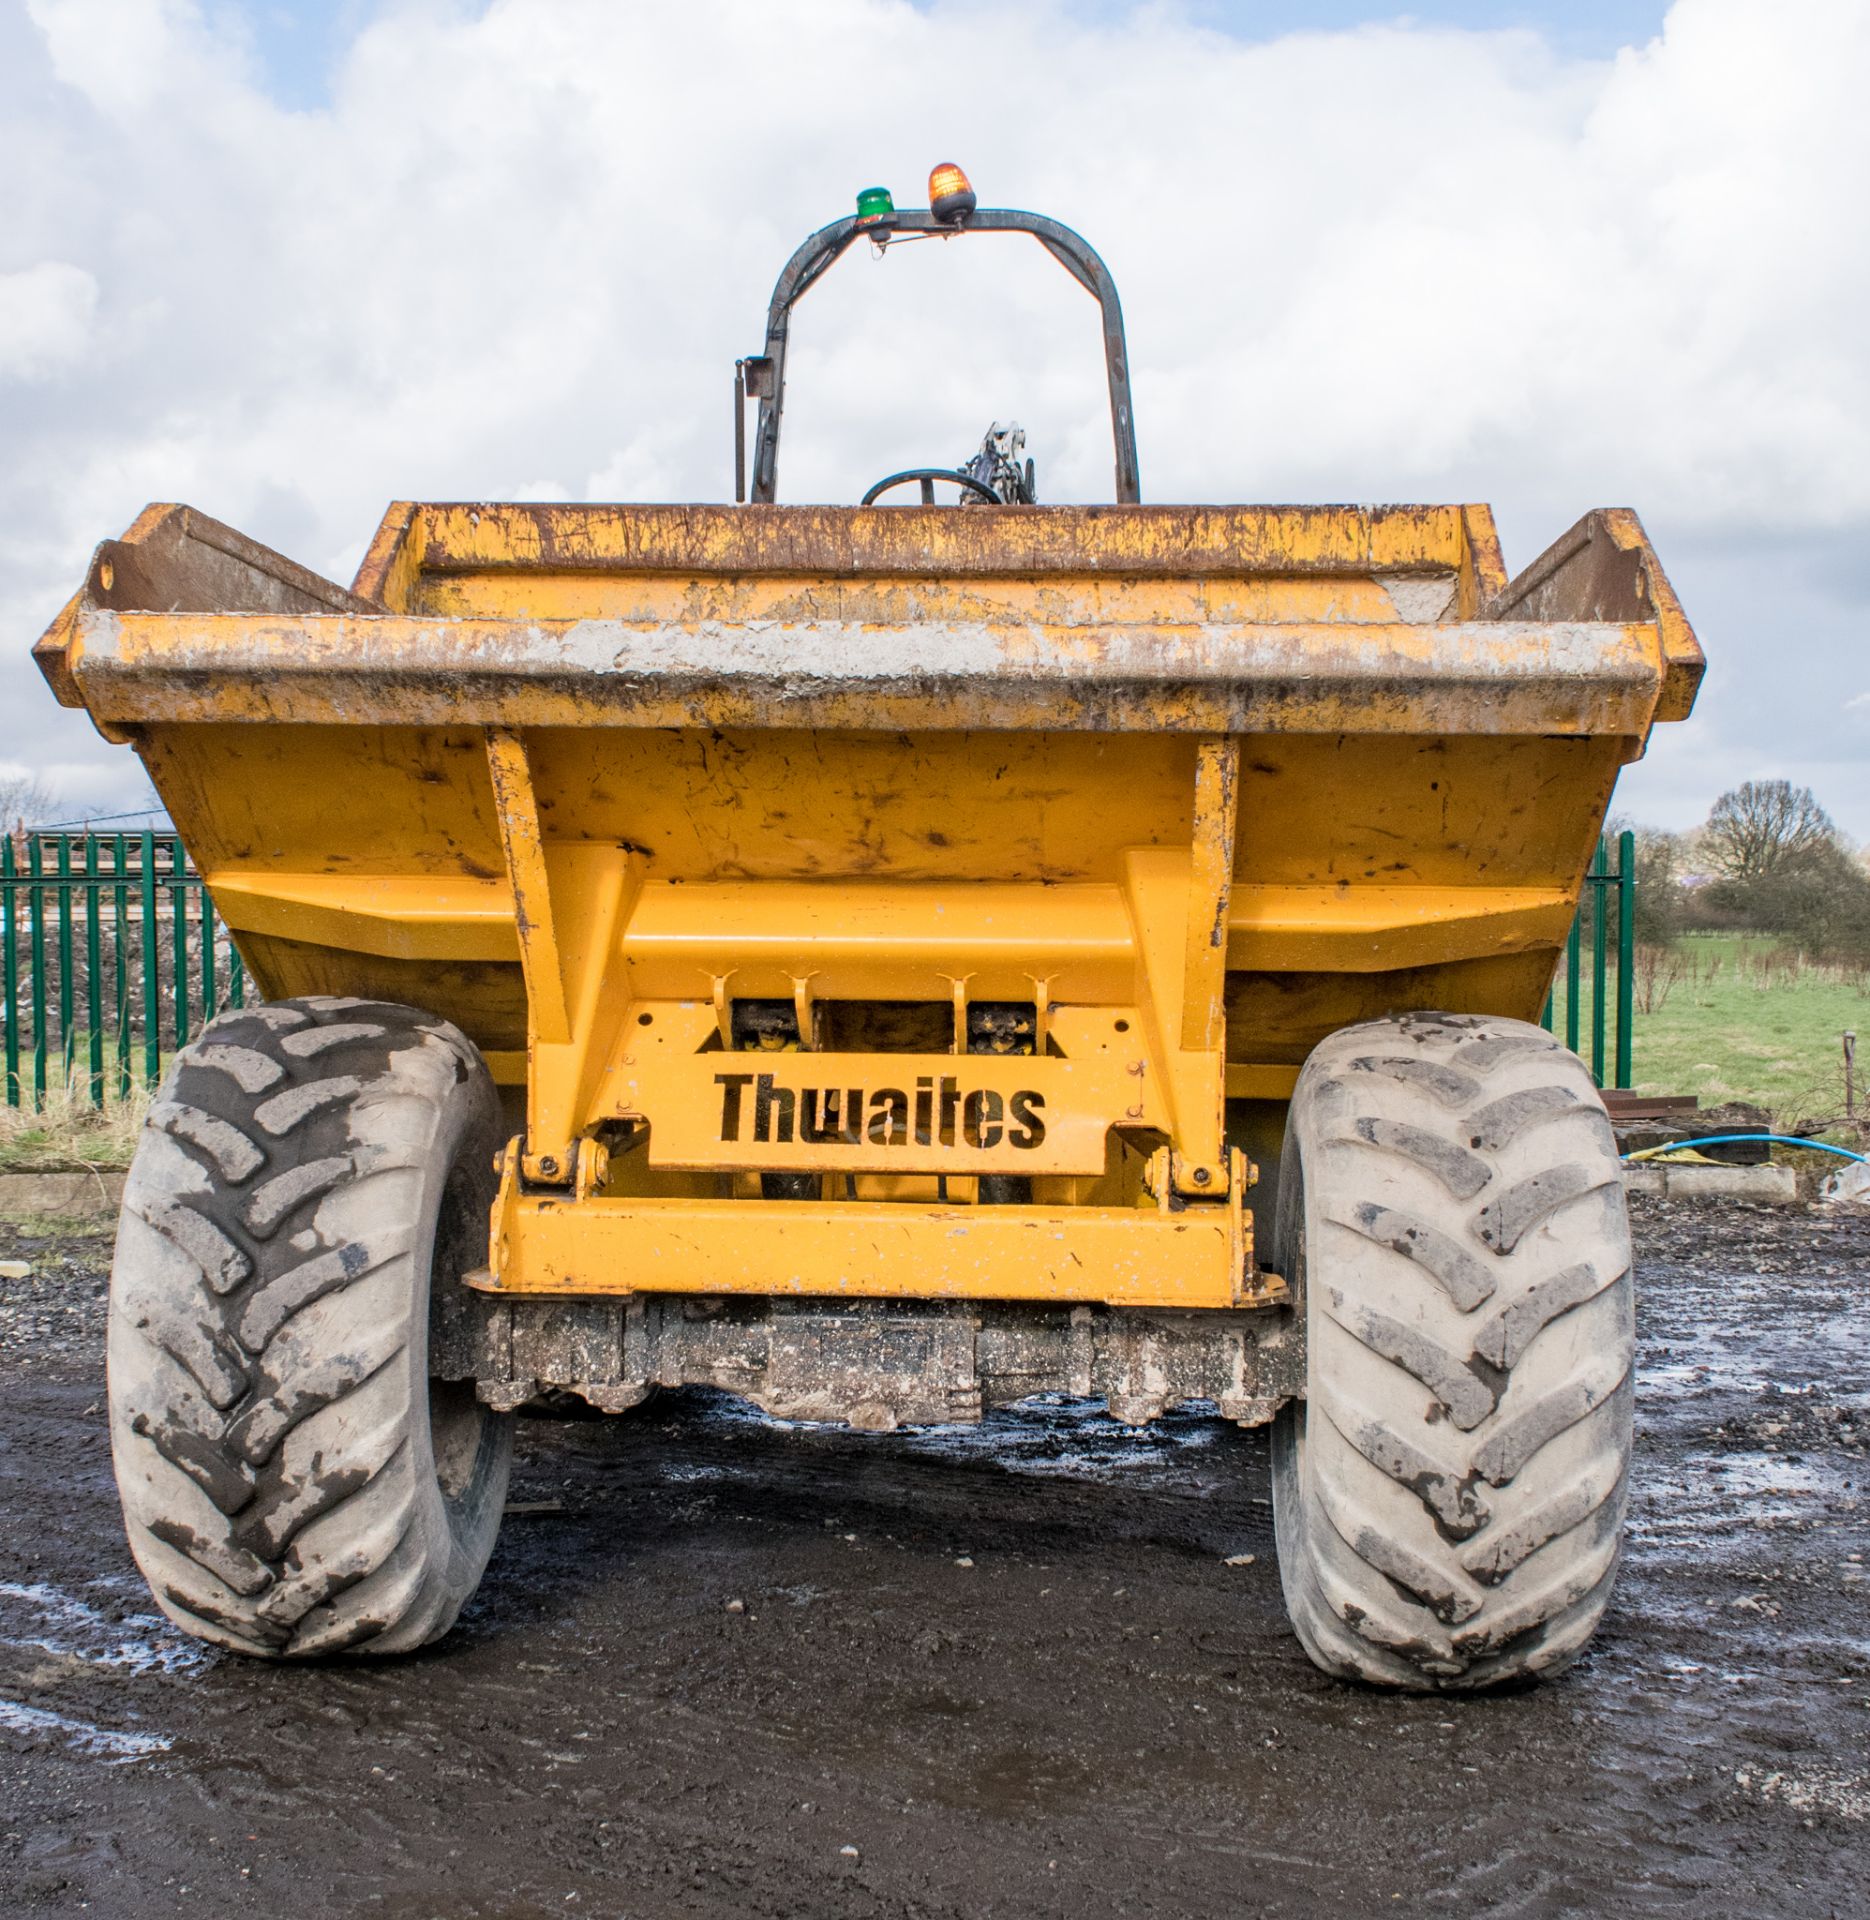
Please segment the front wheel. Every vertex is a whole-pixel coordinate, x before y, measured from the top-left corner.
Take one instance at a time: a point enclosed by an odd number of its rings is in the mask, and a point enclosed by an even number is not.
[[[429,1378],[430,1302],[483,1259],[500,1129],[497,1097],[479,1052],[450,1024],[400,1005],[305,997],[225,1015],[180,1053],[149,1115],[127,1181],[111,1279],[108,1348],[112,1449],[129,1542],[159,1604],[187,1632],[226,1648],[272,1658],[409,1651],[445,1633],[480,1579],[500,1523],[511,1456],[511,1421],[478,1405],[472,1385]]]
[[[1603,1105],[1584,1063],[1540,1029],[1512,1019],[1417,1013],[1346,1028],[1323,1041],[1304,1067],[1291,1105],[1278,1200],[1276,1259],[1298,1293],[1307,1331],[1306,1399],[1283,1410],[1274,1433],[1274,1510],[1282,1581],[1293,1626],[1311,1658],[1328,1673],[1418,1692],[1478,1690],[1558,1669],[1583,1649],[1608,1604],[1620,1548],[1630,1454],[1633,1335],[1630,1245],[1618,1155]]]

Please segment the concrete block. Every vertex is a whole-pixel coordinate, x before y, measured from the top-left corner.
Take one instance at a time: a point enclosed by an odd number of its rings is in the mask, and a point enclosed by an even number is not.
[[[1758,1166],[1669,1165],[1665,1172],[1667,1197],[1672,1200],[1735,1200],[1774,1204],[1794,1203],[1798,1198],[1796,1175],[1790,1166],[1770,1165]]]
[[[1870,1207],[1870,1162],[1846,1163],[1840,1171],[1825,1180],[1820,1188],[1819,1201],[1822,1206],[1842,1205]]]
[[[125,1177],[122,1171],[77,1171],[0,1174],[0,1218],[52,1217],[65,1219],[114,1217],[120,1205]]]
[[[1664,1168],[1652,1163],[1636,1163],[1623,1167],[1623,1178],[1626,1194],[1662,1198],[1666,1192]]]

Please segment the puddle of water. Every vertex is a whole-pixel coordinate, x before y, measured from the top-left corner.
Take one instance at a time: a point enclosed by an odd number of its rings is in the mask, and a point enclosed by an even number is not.
[[[903,1428],[881,1438],[898,1452],[921,1458],[993,1465],[1013,1474],[1098,1481],[1132,1475],[1140,1470],[1167,1467],[1188,1451],[1211,1446],[1224,1425],[1212,1403],[1192,1402],[1142,1427],[1127,1427],[1110,1416],[1103,1401],[1045,1394],[987,1413],[979,1423]],[[767,1431],[845,1432],[840,1425],[780,1419],[732,1395],[695,1393],[701,1419],[709,1423],[753,1425]],[[731,1467],[683,1464],[659,1469],[665,1480],[733,1478]]]
[[[81,1754],[119,1764],[145,1759],[173,1748],[173,1739],[165,1735],[139,1734],[105,1729],[43,1709],[31,1707],[0,1697],[0,1727],[12,1732],[41,1737],[56,1737]]]
[[[1182,1409],[1141,1428],[1126,1427],[1109,1416],[1102,1402],[1047,1395],[988,1415],[977,1425],[922,1429],[898,1437],[904,1451],[921,1457],[985,1462],[1013,1474],[1097,1481],[1125,1477],[1141,1470],[1169,1466],[1181,1454],[1212,1445],[1220,1429],[1213,1409]]]
[[[1826,1471],[1805,1462],[1794,1464],[1783,1456],[1760,1452],[1725,1452],[1715,1455],[1691,1455],[1685,1464],[1691,1470],[1711,1476],[1726,1493],[1794,1495],[1815,1493],[1838,1485],[1842,1477],[1838,1471]]]
[[[0,1602],[11,1601],[46,1625],[22,1631],[0,1632],[0,1645],[34,1650],[133,1675],[194,1673],[218,1662],[218,1652],[180,1633],[159,1615],[138,1613],[115,1621],[75,1595],[46,1584],[0,1581]]]
[[[1852,1506],[1850,1462],[1806,1455],[1797,1460],[1763,1450],[1696,1452],[1685,1457],[1664,1477],[1639,1476],[1634,1489],[1628,1531],[1632,1543],[1649,1543],[1678,1551],[1686,1541],[1699,1542],[1712,1557],[1745,1547],[1761,1524],[1816,1523],[1838,1509]]]

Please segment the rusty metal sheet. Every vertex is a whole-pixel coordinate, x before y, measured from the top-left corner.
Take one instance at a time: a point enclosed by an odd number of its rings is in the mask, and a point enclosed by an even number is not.
[[[396,527],[385,546],[413,546],[421,573],[628,571],[710,574],[884,575],[949,579],[999,574],[1077,572],[1173,578],[1206,573],[1340,573],[1458,568],[1466,557],[1468,510],[1457,506],[1163,506],[1051,507],[985,515],[950,508],[509,503],[458,503],[392,507],[384,528]],[[359,576],[381,587],[390,573],[386,555]]]

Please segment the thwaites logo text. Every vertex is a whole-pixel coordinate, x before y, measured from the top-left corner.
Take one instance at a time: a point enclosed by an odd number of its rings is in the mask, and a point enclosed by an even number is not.
[[[1037,1090],[964,1089],[957,1077],[920,1076],[911,1088],[823,1088],[782,1086],[771,1073],[723,1073],[713,1076],[722,1093],[720,1138],[723,1143],[784,1144],[795,1142],[850,1145],[1034,1149],[1045,1140],[1044,1098]]]

